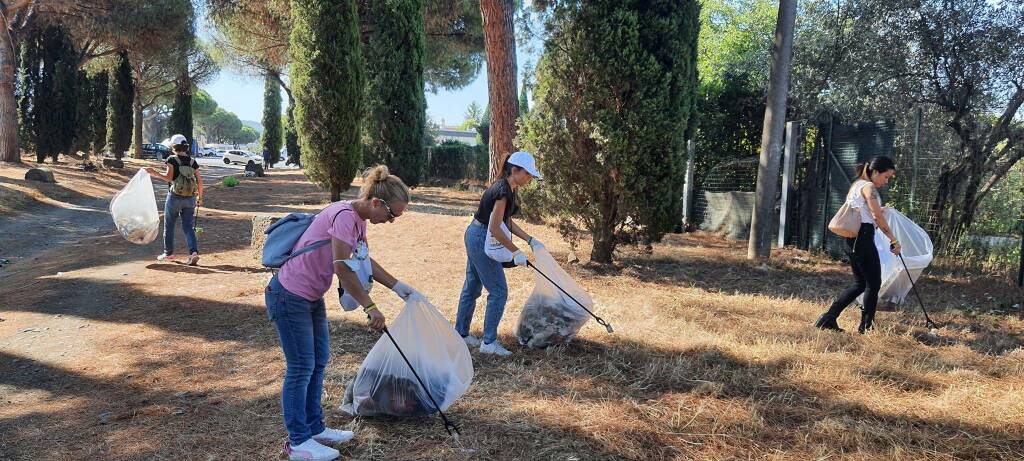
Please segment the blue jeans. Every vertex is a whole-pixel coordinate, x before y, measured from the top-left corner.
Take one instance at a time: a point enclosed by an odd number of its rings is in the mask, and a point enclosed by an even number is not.
[[[487,229],[474,222],[467,228],[464,238],[468,258],[466,268],[466,278],[460,298],[456,319],[456,332],[467,337],[475,308],[476,301],[481,295],[482,287],[486,287],[488,294],[484,319],[483,339],[484,343],[491,343],[497,339],[497,329],[503,315],[508,295],[507,283],[501,263],[488,257],[484,251]]]
[[[180,214],[181,220],[181,225],[190,253],[198,253],[197,239],[194,226],[196,203],[196,197],[185,197],[176,195],[168,191],[164,212],[165,225],[164,232],[164,253],[170,255],[174,253],[174,226]]]
[[[283,385],[281,402],[285,424],[289,434],[289,440],[292,445],[301,444],[325,429],[321,399],[323,388],[324,371],[330,357],[329,342],[329,333],[324,300],[311,302],[286,290],[275,275],[265,290],[265,300],[270,318],[275,324],[286,361],[286,372]]]

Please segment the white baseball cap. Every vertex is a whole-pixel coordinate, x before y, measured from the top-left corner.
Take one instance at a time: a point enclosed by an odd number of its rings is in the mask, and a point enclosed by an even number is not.
[[[170,145],[173,146],[185,144],[186,145],[188,144],[188,140],[184,135],[180,134],[174,134],[170,139]]]
[[[522,151],[517,151],[510,156],[507,160],[509,164],[521,167],[538,180],[543,180],[542,176],[536,166],[534,157],[529,153]]]

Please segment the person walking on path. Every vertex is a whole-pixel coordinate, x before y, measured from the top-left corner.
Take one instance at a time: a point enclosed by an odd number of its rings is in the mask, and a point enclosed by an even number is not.
[[[157,261],[174,261],[174,229],[176,221],[180,218],[189,253],[186,263],[192,267],[199,262],[198,244],[195,229],[195,209],[203,204],[203,183],[199,170],[200,166],[189,154],[189,142],[182,134],[174,134],[170,140],[174,155],[170,155],[165,161],[166,169],[161,173],[149,166],[145,170],[152,176],[167,182],[169,186],[164,211],[164,252],[157,257]]]
[[[887,224],[878,189],[886,185],[895,172],[894,162],[889,157],[877,156],[866,163],[858,166],[859,177],[851,187],[846,198],[846,204],[860,213],[861,225],[857,237],[845,239],[846,249],[855,281],[834,301],[829,310],[822,314],[815,324],[816,328],[839,331],[844,331],[837,323],[837,319],[844,309],[863,293],[863,309],[858,331],[862,334],[871,329],[876,309],[881,282],[881,267],[878,251],[874,240],[876,229],[881,230],[891,241],[890,251],[895,255],[900,255],[900,243]]]
[[[373,282],[380,282],[406,301],[423,297],[416,290],[395,278],[370,257],[366,235],[367,223],[378,224],[390,223],[402,216],[410,200],[409,188],[398,177],[390,174],[386,166],[377,166],[367,171],[357,200],[334,202],[318,214],[293,247],[293,252],[318,241],[329,240],[330,244],[297,255],[286,262],[265,289],[265,301],[269,317],[276,327],[286,363],[281,402],[288,438],[284,450],[291,460],[324,461],[339,457],[339,451],[327,445],[345,442],[355,437],[352,432],[325,427],[321,405],[324,371],[329,359],[329,334],[324,298],[335,276],[339,282],[339,296],[343,307],[348,311],[361,305],[369,320],[370,327],[380,332],[385,326],[385,318],[370,297],[369,291]]]
[[[494,182],[483,194],[474,217],[463,236],[467,254],[466,277],[460,297],[455,328],[469,346],[479,346],[480,353],[507,356],[511,354],[497,339],[497,331],[507,302],[508,288],[503,269],[507,266],[523,266],[527,264],[527,256],[510,239],[513,234],[528,242],[533,251],[543,247],[542,243],[522,230],[511,218],[518,210],[516,191],[530,183],[533,178],[542,179],[531,154],[524,152],[515,152],[506,160],[502,177]],[[482,295],[482,288],[486,288],[488,292],[483,328],[482,342],[469,332],[477,299]],[[500,261],[489,256],[484,249],[490,240],[491,245],[504,247],[511,261]]]

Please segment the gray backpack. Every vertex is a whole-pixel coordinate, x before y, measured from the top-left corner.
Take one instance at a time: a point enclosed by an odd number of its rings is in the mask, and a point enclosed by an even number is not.
[[[191,161],[186,165],[181,165],[181,157],[175,156],[175,166],[179,174],[172,182],[170,186],[171,192],[178,196],[191,197],[197,194],[198,187],[198,182],[196,176],[196,169],[192,167]]]

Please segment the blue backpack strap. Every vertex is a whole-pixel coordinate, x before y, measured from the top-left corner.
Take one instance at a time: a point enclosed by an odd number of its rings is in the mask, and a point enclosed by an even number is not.
[[[293,258],[302,254],[307,253],[323,246],[331,242],[330,238],[322,240],[316,241],[305,246],[291,253],[281,264],[282,267]],[[353,210],[341,210],[331,219],[332,228],[338,216],[345,211],[355,211]]]

